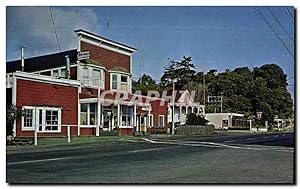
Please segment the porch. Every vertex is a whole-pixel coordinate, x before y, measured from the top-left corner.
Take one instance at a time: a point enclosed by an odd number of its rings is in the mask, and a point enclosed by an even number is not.
[[[153,116],[151,113],[152,109],[151,104],[139,103],[131,102],[129,101],[100,99],[100,102],[96,98],[91,99],[79,99],[79,113],[78,117],[79,121],[78,132],[78,137],[81,133],[79,132],[83,129],[95,130],[89,135],[94,135],[99,136],[100,130],[108,131],[112,131],[117,130],[119,135],[132,135],[136,132],[141,132],[146,133],[153,125]]]

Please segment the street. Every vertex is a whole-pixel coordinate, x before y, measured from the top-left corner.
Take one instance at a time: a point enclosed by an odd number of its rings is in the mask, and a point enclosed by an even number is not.
[[[112,184],[123,183],[193,183],[206,184],[239,183],[294,183],[294,133],[287,132],[283,133],[263,134],[238,133],[228,134],[220,134],[210,137],[167,137],[153,136],[149,138],[140,138],[132,137],[132,139],[122,138],[112,142],[78,144],[44,148],[34,147],[23,150],[7,150],[7,182],[12,184],[17,183],[108,183]]]

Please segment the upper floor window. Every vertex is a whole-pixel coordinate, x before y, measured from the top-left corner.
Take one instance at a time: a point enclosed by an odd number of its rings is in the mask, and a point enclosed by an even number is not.
[[[129,77],[130,76],[121,74],[113,73],[111,75],[111,89],[116,89],[121,90],[128,91],[130,86],[129,79]]]
[[[114,74],[112,76],[112,89],[118,89],[118,81],[117,76],[118,75]]]
[[[80,80],[84,85],[89,86],[96,87],[100,86],[100,88],[104,88],[104,77],[103,70],[100,68],[92,66],[86,65],[80,65],[79,70],[78,76],[78,80]]]

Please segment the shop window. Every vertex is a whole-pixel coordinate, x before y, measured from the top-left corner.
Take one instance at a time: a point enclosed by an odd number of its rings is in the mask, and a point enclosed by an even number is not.
[[[33,109],[24,109],[24,128],[32,128],[33,126]]]
[[[60,132],[61,130],[61,108],[43,107],[36,107],[26,106],[22,108],[24,109],[25,114],[22,118],[22,130],[34,130],[36,125],[39,132]]]
[[[88,123],[88,104],[81,104],[80,120],[80,125],[87,125]]]
[[[89,103],[91,104],[85,103],[81,103],[83,104],[80,104],[81,109],[80,114],[80,125],[84,125],[86,126],[93,125],[97,125],[97,103]]]

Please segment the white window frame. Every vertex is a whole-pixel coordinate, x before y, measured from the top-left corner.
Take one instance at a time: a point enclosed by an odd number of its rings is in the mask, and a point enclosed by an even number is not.
[[[98,88],[99,86],[93,85],[93,78],[94,80],[92,73],[93,75],[93,70],[95,70],[100,71],[100,89],[104,89],[105,87],[105,68],[99,66],[93,65],[86,65],[80,64],[78,67],[78,80],[84,83],[86,86],[94,88]],[[87,70],[87,76],[82,74],[85,72],[83,71],[85,67]]]
[[[46,108],[42,108],[42,114],[45,116],[42,116],[42,121],[43,119],[42,123],[43,127],[42,126],[43,130],[41,131],[37,131],[39,132],[48,133],[57,132],[61,132],[61,108],[56,108],[48,107],[44,107]],[[46,124],[46,111],[58,111],[58,130],[45,130]],[[39,111],[37,111],[37,114],[39,118]],[[39,123],[38,120],[37,118],[37,123]],[[41,109],[40,107],[39,109],[35,109],[37,110]]]
[[[149,127],[153,127],[154,123],[153,122],[153,114],[149,114],[149,118],[151,121],[151,125],[150,123]]]
[[[25,109],[32,110],[32,127],[26,127],[24,126],[24,122],[25,120],[23,115],[21,121],[22,127],[22,131],[33,131],[35,128],[35,126],[34,126],[36,122],[35,112],[34,108],[36,107],[28,106],[23,106],[22,108],[23,112]]]
[[[131,82],[130,84],[131,76],[128,74],[119,73],[115,72],[111,72],[110,75],[110,90],[119,90],[131,92]],[[117,75],[117,89],[113,89],[112,86],[112,81],[113,75]],[[122,90],[121,88],[121,84],[125,84],[126,83],[127,85],[127,90]],[[127,82],[123,82],[121,81],[121,77],[123,76],[127,77]]]
[[[165,126],[165,115],[158,115],[158,128],[164,128]],[[164,118],[163,119],[163,126],[160,126],[159,122],[160,124],[160,117]]]
[[[22,131],[34,131],[36,126],[42,126],[42,130],[40,131],[38,127],[38,133],[60,133],[61,131],[61,119],[62,121],[61,110],[63,108],[57,107],[46,107],[24,106],[23,105],[22,110],[27,109],[32,109],[33,111],[33,123],[32,127],[24,127],[24,116],[22,116],[21,124],[22,126]],[[45,130],[46,122],[46,111],[58,111],[58,130]],[[42,110],[42,125],[39,125],[39,110]]]
[[[95,126],[99,125],[98,120],[98,112],[97,107],[98,109],[97,103],[93,102],[80,102],[79,113],[81,115],[81,104],[85,104],[89,105],[87,107],[87,125],[82,125],[81,122],[81,117],[80,115],[79,117],[79,121],[80,127],[84,128],[85,127],[90,128],[97,127]],[[95,125],[91,125],[90,122],[90,104],[96,104],[96,121],[95,119],[96,124]]]
[[[118,74],[114,74],[116,73],[112,74],[111,73],[110,82],[110,89],[113,90],[118,90],[119,88]],[[117,88],[115,89],[113,89],[112,85],[113,87],[113,76],[116,76],[117,78]]]

